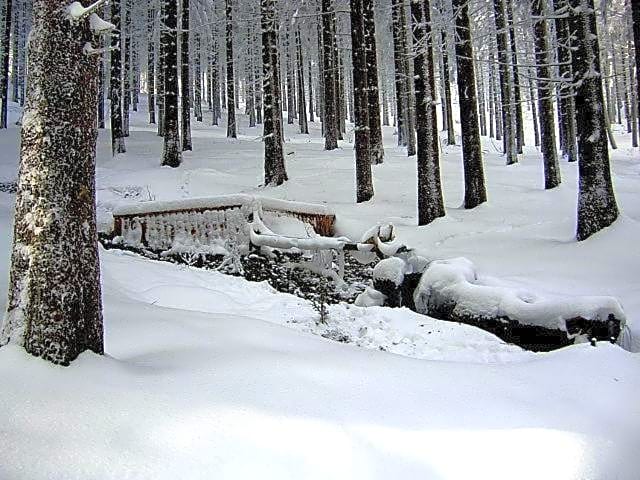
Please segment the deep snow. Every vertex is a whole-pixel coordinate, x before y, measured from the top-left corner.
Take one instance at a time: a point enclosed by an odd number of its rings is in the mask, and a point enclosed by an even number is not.
[[[303,479],[323,478],[490,479],[637,479],[640,474],[640,356],[609,344],[579,345],[547,354],[527,353],[475,328],[433,320],[405,310],[332,306],[327,326],[315,324],[316,312],[303,300],[236,278],[101,249],[107,357],[84,354],[69,368],[51,366],[11,346],[0,349],[0,479],[246,478]],[[240,128],[240,140],[224,139],[225,128],[194,123],[194,149],[180,169],[159,168],[161,142],[141,112],[133,115],[127,155],[110,159],[108,132],[101,132],[99,144],[98,197],[102,217],[115,206],[142,199],[164,200],[241,193],[326,204],[336,212],[338,233],[356,239],[375,222],[394,222],[401,240],[429,258],[467,257],[478,266],[484,282],[555,294],[613,295],[621,301],[633,330],[640,313],[640,253],[634,245],[640,233],[640,163],[625,134],[618,137],[620,149],[612,154],[616,186],[623,217],[612,227],[582,244],[574,242],[576,165],[562,164],[565,183],[557,191],[543,192],[540,155],[531,148],[518,166],[506,167],[490,141],[485,144],[489,203],[469,212],[459,208],[462,199],[460,149],[450,147],[442,158],[447,216],[426,227],[415,228],[415,159],[406,159],[386,128],[387,159],[373,170],[377,197],[364,205],[354,205],[352,149],[347,143],[337,152],[323,152],[316,123],[311,138],[289,132],[287,164],[291,181],[281,188],[259,188],[262,164],[258,129]],[[0,192],[0,308],[4,309],[13,196]],[[16,130],[0,131],[0,182],[15,179],[17,161]],[[350,336],[353,345],[346,345],[318,336]]]

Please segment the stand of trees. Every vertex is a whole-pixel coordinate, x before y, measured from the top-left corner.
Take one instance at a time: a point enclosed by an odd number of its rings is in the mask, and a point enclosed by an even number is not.
[[[286,181],[284,119],[304,136],[319,120],[326,150],[340,148],[341,142],[355,137],[356,202],[364,202],[374,197],[373,168],[384,161],[382,125],[394,124],[398,146],[416,158],[418,223],[423,226],[445,214],[440,177],[441,130],[446,130],[442,144],[461,144],[465,208],[471,209],[487,201],[482,152],[482,136],[501,141],[506,164],[517,163],[525,145],[525,123],[531,121],[535,146],[540,148],[540,169],[546,190],[559,186],[561,161],[578,162],[579,187],[576,238],[582,241],[615,221],[618,214],[609,165],[609,149],[615,149],[612,124],[631,133],[632,145],[638,146],[640,94],[640,2],[633,0],[410,0],[210,0],[196,3],[188,0],[111,0],[107,8],[100,0],[77,17],[61,17],[60,3],[52,0],[3,0],[0,12],[0,128],[8,127],[11,102],[25,106],[8,319],[3,330],[3,342],[19,337],[29,351],[59,363],[68,363],[83,349],[102,351],[98,288],[76,289],[79,278],[97,279],[93,174],[96,129],[110,127],[113,156],[126,152],[130,112],[138,110],[140,93],[146,94],[149,124],[156,124],[164,146],[159,164],[179,168],[184,150],[192,149],[191,122],[226,123],[227,137],[236,138],[246,128],[262,129],[265,185],[280,185]],[[68,304],[59,302],[64,290],[46,289],[53,271],[65,277],[64,288],[74,292]],[[63,266],[50,253],[74,236]],[[49,221],[46,212],[55,204],[64,210],[64,222]],[[56,133],[47,144],[33,122],[41,122]],[[113,24],[110,40],[99,36],[96,27]],[[92,21],[90,31],[87,14],[107,15],[109,23]],[[45,328],[49,321],[61,326],[59,330]],[[70,131],[68,125],[82,125],[81,131]],[[61,73],[62,65],[75,65]]]

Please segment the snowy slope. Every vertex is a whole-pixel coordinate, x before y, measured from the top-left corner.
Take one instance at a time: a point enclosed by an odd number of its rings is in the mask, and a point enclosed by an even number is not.
[[[630,328],[635,332],[633,350],[640,351],[640,326],[633,320],[640,317],[640,251],[633,240],[640,237],[640,151],[630,148],[630,134],[618,134],[619,150],[611,151],[614,179],[621,217],[615,225],[584,242],[575,242],[576,188],[577,165],[561,162],[563,185],[552,191],[543,191],[542,156],[533,146],[527,146],[519,164],[507,167],[495,141],[484,138],[484,154],[489,202],[474,210],[461,209],[463,195],[461,152],[460,146],[446,147],[442,159],[444,193],[447,215],[428,226],[416,228],[415,159],[406,157],[404,150],[396,147],[392,128],[385,128],[386,159],[384,164],[373,167],[375,197],[365,204],[355,205],[353,146],[344,142],[339,150],[324,153],[319,124],[311,124],[311,136],[297,134],[292,126],[287,126],[287,166],[291,181],[278,188],[257,188],[262,181],[262,145],[259,140],[260,128],[241,127],[237,141],[226,140],[224,126],[211,128],[206,121],[194,124],[194,152],[185,152],[183,166],[177,170],[158,167],[162,145],[153,128],[143,124],[147,118],[143,108],[132,120],[137,126],[128,143],[128,154],[111,159],[108,132],[102,132],[99,145],[98,196],[102,212],[137,200],[116,195],[112,188],[134,185],[142,188],[145,195],[158,201],[226,194],[245,193],[327,205],[337,213],[337,234],[356,238],[377,222],[391,222],[396,225],[401,240],[428,258],[467,257],[476,265],[485,282],[497,282],[518,288],[528,288],[540,294],[579,295],[610,295],[619,299],[628,317]],[[527,145],[533,145],[532,138],[526,137]],[[243,116],[239,125],[247,125]]]
[[[459,362],[415,360],[391,354],[344,345],[272,324],[274,316],[307,315],[293,308],[294,298],[269,292],[259,285],[226,285],[224,277],[213,274],[192,275],[189,269],[103,252],[108,357],[85,354],[69,368],[54,367],[11,347],[0,349],[0,445],[0,479],[168,478],[359,479],[390,478],[441,479],[635,479],[639,464],[634,454],[640,444],[640,406],[635,400],[640,392],[640,358],[613,345],[577,346],[550,354],[532,355],[514,352],[509,362],[485,364],[480,348],[475,361]],[[443,360],[456,355],[456,349],[470,348],[481,339],[452,330],[438,339]]]
[[[636,480],[640,469],[640,356],[608,344],[575,346],[547,354],[530,354],[474,328],[438,321],[403,310],[333,306],[328,326],[316,325],[314,310],[298,298],[272,292],[268,286],[102,250],[107,357],[84,354],[70,368],[53,367],[12,347],[0,348],[0,479],[271,479],[607,479]],[[290,132],[287,160],[291,181],[281,188],[260,189],[262,148],[258,129],[241,128],[238,142],[224,139],[224,128],[194,123],[194,150],[179,170],[158,167],[161,144],[154,130],[145,125],[143,108],[133,119],[128,154],[111,159],[107,131],[99,139],[98,196],[103,215],[116,206],[146,199],[164,200],[244,193],[326,204],[337,212],[339,233],[356,238],[378,220],[396,223],[402,240],[430,258],[468,257],[479,267],[484,282],[534,289],[542,293],[612,295],[620,299],[631,324],[640,317],[640,253],[634,246],[640,235],[640,163],[629,147],[628,136],[619,135],[620,149],[613,154],[616,186],[624,217],[608,230],[579,245],[572,240],[575,210],[575,165],[562,164],[566,182],[555,192],[543,192],[540,155],[529,147],[521,165],[506,168],[490,142],[485,145],[490,203],[472,211],[462,210],[460,149],[451,147],[442,159],[447,216],[426,227],[415,228],[415,161],[404,156],[386,129],[387,161],[373,170],[377,196],[365,205],[355,206],[351,145],[332,153],[323,152],[316,123],[311,138]],[[0,310],[5,303],[13,196],[0,192]],[[16,130],[0,131],[0,182],[16,179]],[[334,330],[351,338],[348,346],[320,337]]]

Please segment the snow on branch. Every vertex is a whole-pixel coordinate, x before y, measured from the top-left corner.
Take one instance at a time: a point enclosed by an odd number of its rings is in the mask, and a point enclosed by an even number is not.
[[[99,0],[85,8],[80,2],[76,1],[67,6],[67,14],[70,19],[76,21],[82,20],[98,10],[99,8],[107,3],[107,0]]]
[[[92,13],[89,18],[89,22],[90,28],[93,34],[98,35],[104,35],[116,29],[115,25],[110,22],[103,20],[97,13]]]

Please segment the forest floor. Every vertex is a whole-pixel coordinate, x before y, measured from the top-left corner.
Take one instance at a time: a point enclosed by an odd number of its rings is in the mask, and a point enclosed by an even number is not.
[[[543,355],[526,352],[476,328],[436,320],[402,309],[331,306],[328,325],[318,325],[316,312],[306,300],[275,292],[266,285],[188,267],[142,259],[130,253],[101,250],[105,316],[106,357],[84,354],[69,368],[54,367],[9,346],[0,350],[0,479],[93,478],[221,478],[594,479],[637,479],[640,468],[640,355],[610,344],[578,345]],[[574,242],[577,165],[562,163],[563,186],[547,193],[543,189],[540,153],[530,146],[518,165],[507,167],[496,143],[487,139],[484,147],[489,203],[473,210],[463,210],[460,147],[446,147],[442,162],[447,216],[426,227],[416,227],[415,160],[396,147],[391,128],[385,129],[386,161],[374,169],[375,198],[365,204],[355,206],[353,149],[346,141],[338,151],[324,152],[317,122],[310,136],[296,134],[289,125],[286,148],[290,182],[279,188],[261,188],[262,162],[261,128],[246,129],[246,119],[240,115],[239,140],[224,139],[225,128],[193,123],[194,151],[185,153],[181,169],[159,168],[162,144],[142,112],[133,115],[127,154],[111,159],[108,131],[101,132],[98,149],[97,187],[100,222],[106,222],[113,207],[130,201],[163,200],[243,192],[329,205],[337,211],[337,233],[357,239],[370,225],[389,221],[397,225],[400,239],[429,258],[467,257],[477,265],[485,281],[533,291],[542,295],[612,295],[621,301],[630,325],[624,341],[627,350],[640,351],[640,250],[633,246],[640,237],[640,154],[630,148],[629,135],[618,134],[619,149],[612,153],[615,187],[623,215],[616,224],[583,243]],[[5,304],[10,243],[13,194],[0,192],[0,310]],[[0,131],[0,185],[17,177],[18,130]],[[333,341],[348,336],[350,345]]]

